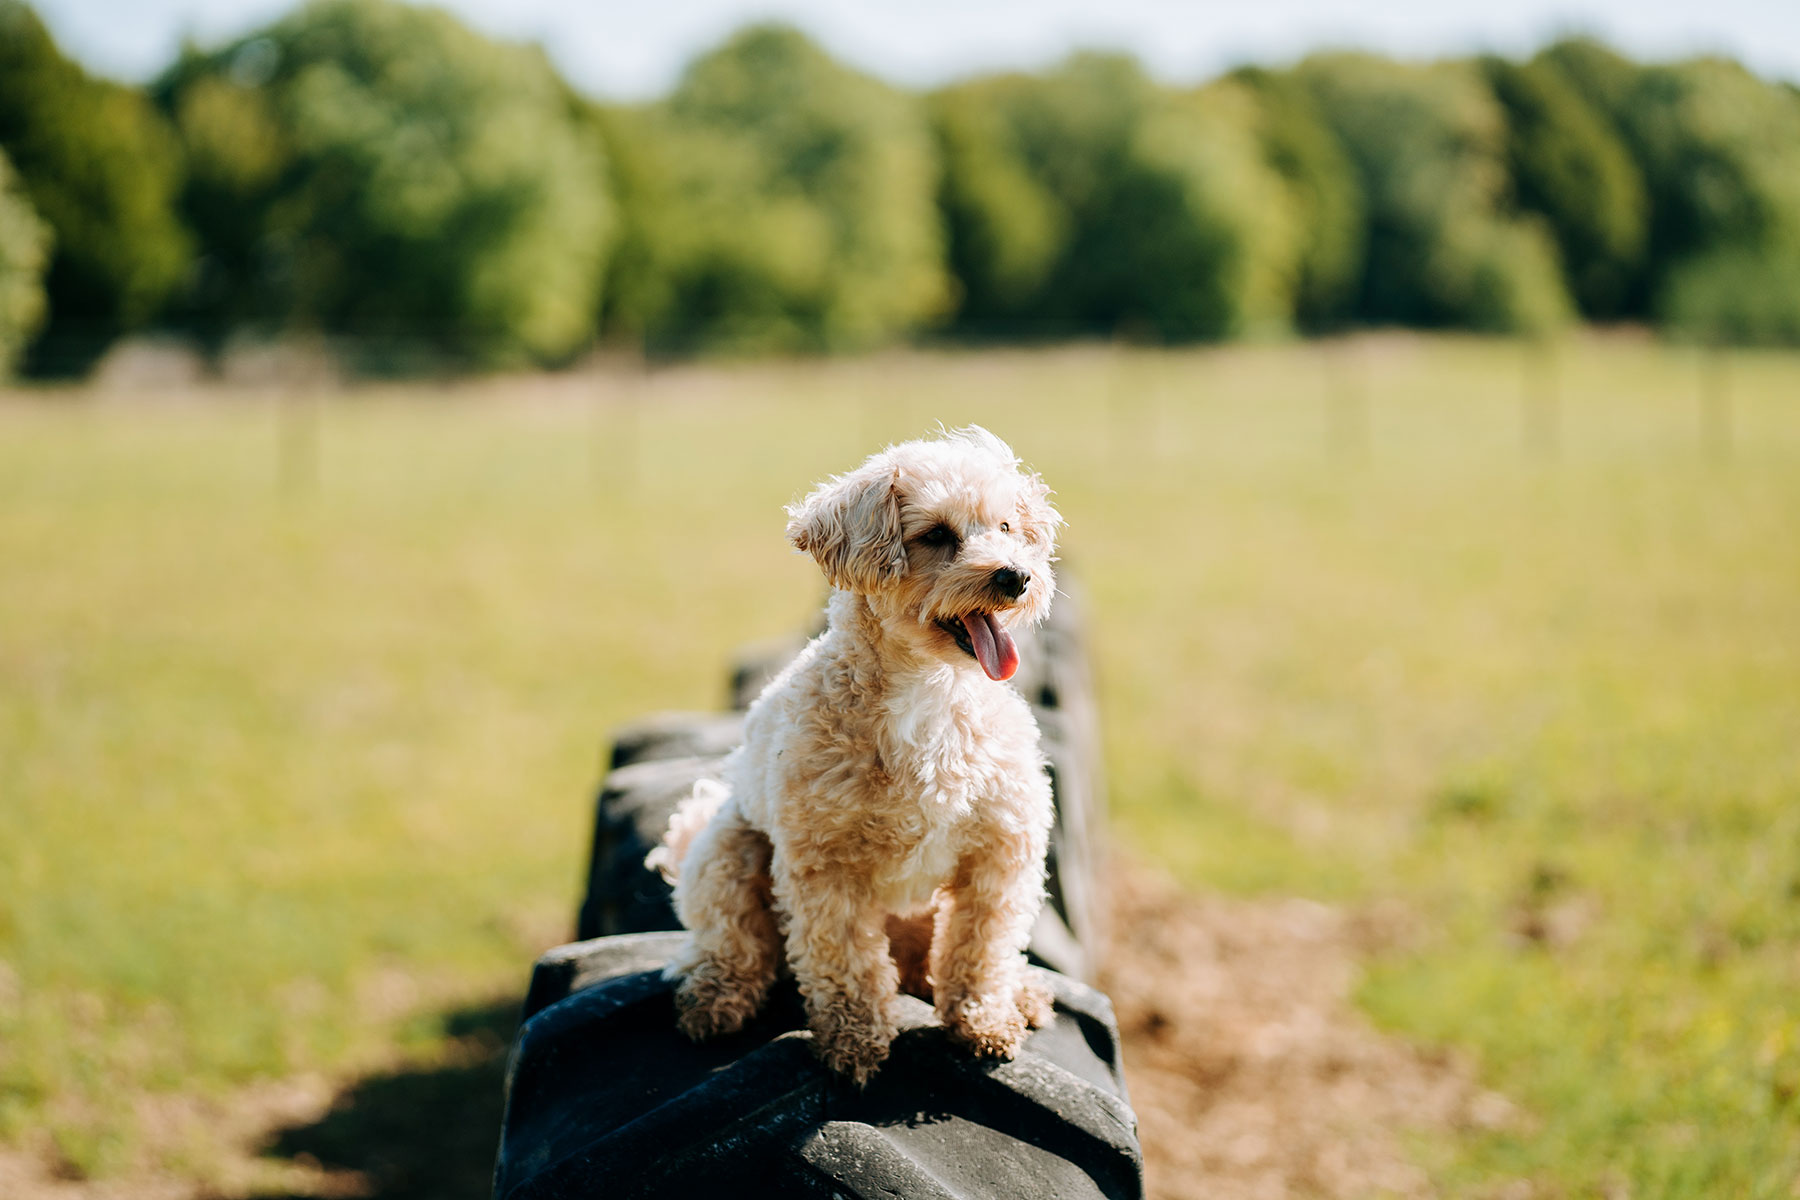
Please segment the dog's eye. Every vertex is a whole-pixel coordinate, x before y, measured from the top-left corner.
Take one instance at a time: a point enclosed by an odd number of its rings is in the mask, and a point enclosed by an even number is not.
[[[939,524],[934,526],[920,537],[921,543],[928,546],[940,548],[954,546],[960,541],[955,531],[945,524]]]
[[[1002,521],[999,526],[999,530],[1004,533],[1010,533],[1011,529],[1010,522]]]

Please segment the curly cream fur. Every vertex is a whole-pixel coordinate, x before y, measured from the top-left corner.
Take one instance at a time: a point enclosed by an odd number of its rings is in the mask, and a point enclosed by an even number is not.
[[[1031,710],[1013,689],[992,680],[939,622],[987,612],[1009,628],[1041,620],[1051,604],[1053,539],[1060,522],[1043,484],[990,432],[972,427],[936,438],[890,447],[848,474],[830,479],[788,512],[790,542],[815,556],[832,586],[828,627],[767,688],[748,712],[745,745],[727,759],[724,785],[702,784],[682,806],[649,863],[674,879],[676,910],[691,936],[670,967],[681,1028],[696,1039],[734,1031],[756,1014],[784,962],[798,979],[818,1054],[833,1069],[863,1083],[887,1057],[900,989],[930,997],[951,1034],[981,1056],[1010,1058],[1031,1028],[1050,1019],[1049,995],[1026,979],[1023,951],[1042,900],[1051,797]],[[1017,598],[995,585],[1003,567],[1030,574]],[[931,532],[941,524],[957,535],[953,545]]]

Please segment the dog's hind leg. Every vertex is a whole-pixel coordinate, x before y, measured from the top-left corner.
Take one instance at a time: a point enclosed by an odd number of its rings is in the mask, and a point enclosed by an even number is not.
[[[783,961],[781,935],[771,906],[770,843],[765,835],[748,825],[728,801],[693,838],[681,860],[674,896],[677,913],[691,935],[683,949],[664,971],[665,977],[678,981],[675,995],[678,1023],[684,1033],[697,1040],[738,1031],[760,1010]]]

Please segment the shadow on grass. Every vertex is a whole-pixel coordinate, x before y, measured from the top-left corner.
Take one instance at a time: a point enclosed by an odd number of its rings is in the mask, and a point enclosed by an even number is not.
[[[277,1131],[263,1153],[266,1158],[286,1159],[334,1172],[357,1171],[368,1187],[355,1193],[376,1200],[483,1200],[490,1195],[493,1165],[502,1116],[502,1089],[507,1052],[518,1024],[521,1000],[512,999],[453,1011],[443,1018],[452,1049],[448,1062],[369,1076],[345,1088],[326,1115],[315,1122]],[[297,1196],[265,1200],[297,1200]]]

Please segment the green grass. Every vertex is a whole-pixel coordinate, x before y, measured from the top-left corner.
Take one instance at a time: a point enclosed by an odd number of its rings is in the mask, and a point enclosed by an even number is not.
[[[168,1091],[223,1096],[236,1082],[441,1043],[429,1013],[521,986],[527,960],[573,913],[604,730],[655,707],[715,707],[732,646],[800,625],[818,599],[816,570],[782,544],[780,504],[885,440],[974,419],[992,425],[1051,480],[1069,523],[1065,550],[1092,600],[1117,832],[1203,888],[1406,902],[1419,934],[1372,965],[1360,998],[1384,1025],[1462,1051],[1533,1116],[1524,1127],[1420,1148],[1451,1191],[1518,1174],[1575,1195],[1625,1182],[1634,1196],[1790,1195],[1800,1170],[1800,461],[1800,357],[1744,354],[1729,361],[1734,448],[1724,459],[1702,437],[1703,364],[1691,353],[1624,341],[1580,341],[1557,352],[1555,452],[1527,452],[1526,401],[1543,372],[1513,343],[1385,338],[1353,343],[1166,353],[1104,350],[929,355],[360,392],[318,407],[316,478],[282,489],[279,411],[265,398],[141,406],[52,393],[0,405],[0,1137],[51,1135],[73,1169],[127,1171],[151,1135],[135,1126],[141,1098]]]

